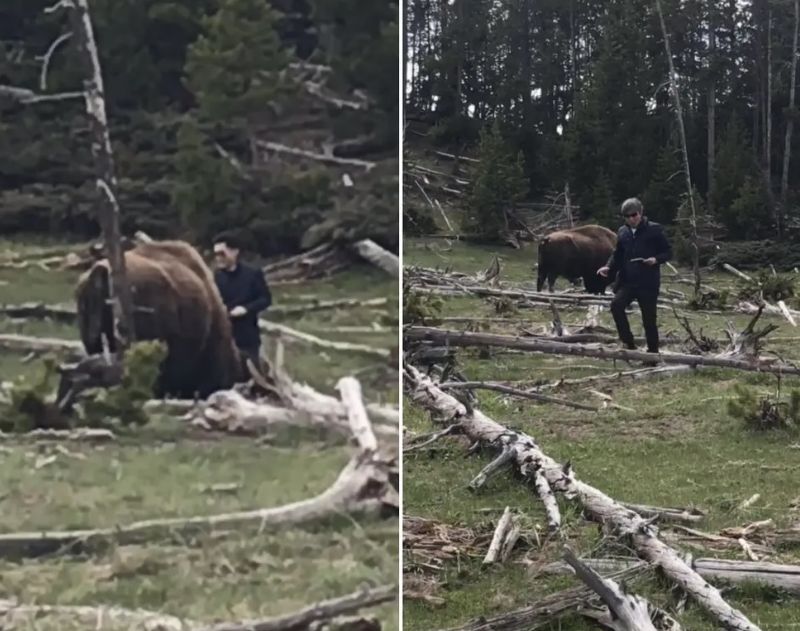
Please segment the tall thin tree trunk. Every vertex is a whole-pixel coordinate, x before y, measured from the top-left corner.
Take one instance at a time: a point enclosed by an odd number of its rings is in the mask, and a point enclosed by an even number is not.
[[[709,4],[709,64],[710,68],[707,98],[707,172],[708,184],[707,205],[709,213],[713,212],[713,196],[715,177],[714,171],[715,165],[715,130],[716,80],[715,72],[716,66],[716,44],[715,1],[711,0]]]
[[[699,267],[699,256],[696,212],[688,156],[685,130],[680,97],[676,83],[676,73],[672,57],[670,44],[661,6],[660,0],[655,0],[656,7],[659,17],[669,69],[669,78],[670,92],[673,98],[679,131],[689,206],[691,214],[690,219],[690,225],[692,233],[693,265],[695,285],[694,286],[695,296],[699,296],[701,283]]]
[[[114,172],[114,162],[105,107],[103,78],[87,0],[73,0],[68,12],[78,50],[85,67],[86,77],[84,81],[85,102],[92,136],[92,153],[94,157],[97,187],[99,195],[99,218],[111,271],[111,297],[115,318],[123,346],[135,341],[132,294],[127,279],[124,256],[121,244],[120,211],[116,196],[117,183]]]
[[[795,111],[796,85],[798,45],[798,29],[800,29],[800,0],[794,0],[794,16],[795,20],[794,25],[789,99],[788,118],[785,135],[784,151],[782,168],[781,187],[781,203],[784,213],[786,208],[788,191],[788,181],[791,152],[791,142],[793,131]]]
[[[765,158],[764,162],[765,168],[765,174],[768,186],[771,181],[771,143],[772,121],[771,108],[772,86],[772,49],[771,26],[771,10],[768,14],[767,43],[767,63],[766,67],[767,77],[767,84],[765,100],[765,114],[766,118],[765,131]]]

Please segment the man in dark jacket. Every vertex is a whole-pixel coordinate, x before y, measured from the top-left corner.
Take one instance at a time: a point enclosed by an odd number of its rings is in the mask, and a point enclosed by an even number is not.
[[[266,283],[263,272],[259,269],[242,263],[239,259],[241,246],[239,240],[232,235],[224,234],[214,239],[214,255],[217,268],[214,275],[216,284],[220,292],[223,301],[229,312],[234,340],[243,356],[252,360],[255,366],[259,366],[260,345],[261,341],[258,325],[258,314],[269,307],[271,303],[271,295]]]
[[[617,277],[616,291],[610,307],[621,342],[628,350],[636,348],[625,309],[636,299],[641,311],[648,352],[659,353],[659,337],[657,325],[657,302],[660,290],[660,266],[670,260],[672,253],[671,247],[660,225],[644,218],[642,203],[636,198],[629,198],[623,202],[620,210],[626,224],[618,230],[617,245],[607,264],[598,270],[598,274],[604,277]]]

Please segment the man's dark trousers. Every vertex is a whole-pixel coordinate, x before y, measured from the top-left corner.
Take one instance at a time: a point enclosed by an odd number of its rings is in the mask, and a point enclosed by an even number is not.
[[[635,343],[626,312],[626,309],[635,299],[638,303],[641,311],[648,352],[659,353],[659,337],[657,325],[657,306],[658,294],[650,291],[641,291],[629,286],[623,286],[616,291],[611,303],[610,309],[616,325],[620,339],[627,348],[635,350]]]

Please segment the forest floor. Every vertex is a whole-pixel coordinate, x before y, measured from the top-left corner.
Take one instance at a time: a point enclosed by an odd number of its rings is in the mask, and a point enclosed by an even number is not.
[[[293,612],[315,602],[348,594],[362,588],[397,583],[399,519],[368,519],[342,515],[316,525],[255,533],[255,529],[205,533],[188,539],[168,534],[145,545],[114,545],[101,552],[76,555],[53,555],[25,561],[0,560],[0,600],[14,600],[21,604],[111,606],[156,611],[203,623],[264,618]],[[119,431],[117,441],[102,445],[72,444],[61,446],[5,437],[0,448],[0,533],[108,527],[151,518],[208,515],[276,506],[308,498],[330,486],[354,451],[345,444],[331,445],[286,435],[268,444],[247,438],[215,435],[199,436],[175,419],[158,416],[142,428]],[[314,311],[285,322],[294,328],[322,337],[390,348],[397,343],[397,283],[380,271],[364,265],[323,280],[272,288],[274,305],[300,305],[314,299],[389,297],[386,307]],[[397,372],[375,356],[312,348],[286,342],[285,366],[292,378],[339,397],[333,386],[342,376],[355,375],[362,383],[365,401],[398,404]],[[22,270],[0,269],[0,303],[44,302],[73,304],[72,293],[77,274],[33,268]],[[0,316],[0,332],[78,339],[77,326],[43,321],[16,321]],[[5,351],[0,354],[0,382],[38,375],[43,360]],[[55,615],[30,621],[30,630],[85,628],[85,624]],[[394,602],[363,612],[377,617],[388,631],[398,630],[398,604]],[[23,252],[42,245],[0,242],[0,253]],[[334,332],[334,326],[373,327],[373,332]],[[267,340],[264,345],[270,354],[274,343]],[[107,620],[102,629],[116,628]]]
[[[800,385],[800,379],[717,368],[707,368],[673,376],[558,387],[547,394],[601,407],[603,400],[589,390],[601,391],[617,405],[591,412],[476,389],[476,407],[498,422],[533,436],[543,451],[559,462],[570,461],[578,478],[620,501],[658,506],[699,507],[708,513],[694,528],[710,533],[763,520],[772,520],[775,528],[788,528],[800,521],[797,475],[800,468],[800,432],[754,432],[726,412],[737,383],[772,396],[781,385],[785,396]],[[440,520],[444,528],[465,527],[478,544],[454,553],[439,572],[421,567],[410,550],[404,549],[404,577],[428,582],[428,598],[405,598],[404,627],[409,630],[456,627],[478,617],[489,617],[541,600],[543,596],[579,583],[574,577],[542,575],[542,565],[561,560],[562,546],[567,542],[579,556],[599,556],[610,551],[597,524],[584,520],[576,503],[559,498],[563,524],[560,538],[548,535],[543,507],[533,492],[511,472],[499,473],[475,493],[466,485],[495,455],[488,452],[467,458],[464,439],[444,437],[426,448],[404,455],[404,516]],[[637,368],[641,364],[497,349],[457,348],[457,367],[469,381],[500,381],[523,388],[544,382]],[[487,269],[495,253],[501,258],[500,286],[535,290],[535,244],[516,250],[433,239],[405,239],[403,265],[432,267],[473,274]],[[512,308],[499,314],[493,305],[477,296],[444,296],[441,317],[487,319],[443,322],[442,328],[516,335],[551,323],[550,308]],[[794,628],[800,625],[800,609],[796,596],[750,585],[723,592],[725,597],[765,631]],[[497,520],[507,505],[517,511],[525,535],[507,562],[485,567],[481,563]],[[780,326],[766,340],[765,352],[778,352],[784,360],[800,361],[800,332],[779,316],[764,315],[761,321]],[[722,340],[727,321],[741,332],[752,316],[731,313],[708,314],[679,307],[678,311],[687,315],[694,330]],[[707,543],[684,540],[674,546],[697,557],[748,559],[738,544],[719,550]],[[633,589],[669,611],[674,600],[663,579],[633,582]],[[433,431],[429,414],[405,399],[403,423],[410,435]],[[718,627],[692,602],[678,617],[685,629],[704,630]],[[759,557],[772,562],[800,564],[800,548],[776,545]],[[661,336],[686,337],[671,310],[658,310]],[[545,627],[564,631],[596,628],[595,624],[573,614]],[[736,279],[727,273],[704,274],[703,281],[719,289],[735,289]],[[586,317],[586,308],[558,307],[564,324],[574,327]],[[692,286],[676,282],[665,268],[662,297],[669,289],[691,294]],[[629,315],[636,338],[643,335],[638,307]],[[614,330],[609,311],[603,308],[598,323]],[[555,291],[564,291],[570,283],[559,278]],[[673,531],[666,523],[661,531]]]

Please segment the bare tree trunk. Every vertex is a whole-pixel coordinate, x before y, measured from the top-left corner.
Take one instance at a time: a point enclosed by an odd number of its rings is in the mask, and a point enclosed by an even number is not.
[[[781,205],[785,212],[787,201],[789,168],[791,152],[791,140],[793,132],[795,109],[795,101],[798,46],[798,30],[800,27],[800,0],[794,0],[794,15],[795,19],[793,37],[792,56],[789,100],[788,117],[785,138],[781,184]]]
[[[127,279],[121,239],[119,206],[115,194],[117,184],[114,172],[114,164],[105,107],[103,79],[87,0],[72,0],[68,13],[78,50],[85,65],[87,76],[84,80],[85,100],[92,136],[92,152],[94,157],[98,190],[100,194],[99,207],[99,218],[111,271],[110,292],[118,329],[123,346],[136,340],[133,325],[133,300]]]
[[[694,289],[696,296],[700,294],[701,279],[699,268],[699,257],[696,212],[688,156],[685,129],[680,98],[676,82],[676,73],[672,57],[670,44],[661,6],[660,0],[655,0],[660,22],[669,69],[669,78],[670,92],[673,98],[678,123],[689,207],[691,212],[690,223],[692,234],[694,278],[695,282]]]
[[[773,211],[777,236],[780,237],[782,233],[782,224],[780,210],[774,199],[772,184],[771,164],[772,116],[771,109],[772,87],[772,15],[770,10],[768,14],[767,47],[767,82],[766,107],[766,138],[764,179],[770,205]]]
[[[772,76],[771,67],[772,63],[771,18],[771,9],[768,14],[767,33],[767,64],[766,68],[767,78],[767,86],[765,100],[765,115],[766,119],[765,130],[765,160],[764,160],[767,183],[769,183],[771,176],[771,136],[772,124],[771,107],[772,85]]]
[[[715,124],[716,78],[714,74],[714,65],[716,57],[716,49],[715,2],[711,1],[709,5],[709,59],[708,63],[710,68],[707,98],[707,147],[708,157],[707,161],[708,175],[708,184],[707,205],[709,213],[713,211],[713,196],[715,177],[714,173],[715,159]]]

